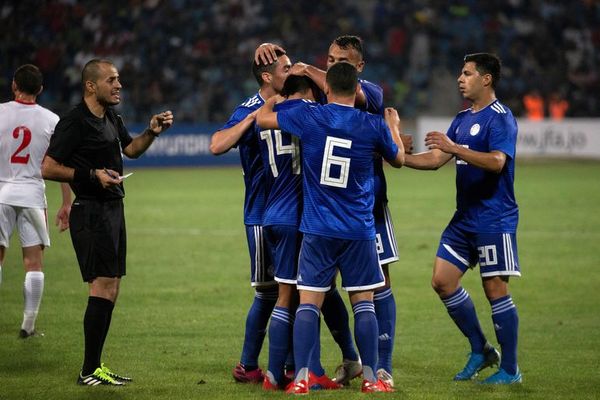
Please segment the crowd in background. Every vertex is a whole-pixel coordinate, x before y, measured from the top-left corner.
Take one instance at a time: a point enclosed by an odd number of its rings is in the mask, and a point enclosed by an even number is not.
[[[12,74],[17,66],[29,62],[38,65],[45,76],[44,91],[38,102],[62,115],[81,98],[80,72],[85,62],[94,57],[110,58],[119,69],[122,79],[125,114],[131,122],[144,120],[156,107],[174,109],[179,122],[224,122],[233,108],[258,89],[250,70],[255,47],[266,40],[284,45],[293,62],[301,61],[325,68],[328,45],[340,34],[355,34],[364,38],[366,67],[361,76],[384,87],[385,104],[397,107],[402,117],[415,117],[419,115],[453,115],[464,106],[457,90],[456,79],[464,54],[478,51],[495,52],[503,60],[503,78],[497,91],[498,97],[519,116],[527,116],[526,95],[537,94],[541,99],[543,117],[552,115],[552,99],[562,102],[562,115],[571,117],[600,117],[600,2],[592,0],[492,0],[484,2],[472,0],[435,0],[423,1],[359,0],[282,1],[274,0],[144,0],[100,1],[53,0],[45,1],[23,0],[19,2],[3,2],[0,6],[0,100],[11,100]]]

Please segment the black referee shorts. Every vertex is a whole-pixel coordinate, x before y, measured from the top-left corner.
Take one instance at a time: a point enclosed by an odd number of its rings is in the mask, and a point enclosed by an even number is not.
[[[122,199],[99,202],[99,201],[75,199],[72,205],[69,222],[71,237],[80,268],[83,281],[90,282],[99,277],[120,277],[126,275],[126,233],[123,203]]]

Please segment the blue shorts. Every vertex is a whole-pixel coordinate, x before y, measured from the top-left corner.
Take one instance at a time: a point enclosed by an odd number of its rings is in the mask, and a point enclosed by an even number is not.
[[[267,245],[271,252],[271,256],[274,266],[274,277],[277,282],[296,285],[298,266],[298,257],[302,240],[302,235],[297,226],[281,225],[271,225],[263,227],[264,238]]]
[[[516,233],[480,233],[468,232],[451,224],[443,231],[440,241],[437,256],[457,266],[463,273],[472,268],[479,262],[481,277],[502,276],[521,276],[517,251]]]
[[[273,265],[271,259],[270,252],[265,243],[263,236],[263,227],[259,225],[245,225],[251,264],[251,286],[255,287],[275,285],[275,282],[273,276]]]
[[[307,290],[321,292],[327,292],[330,288],[338,268],[342,278],[342,288],[348,291],[355,291],[372,290],[385,284],[382,270],[378,260],[376,249],[375,240],[351,240],[327,237],[304,233],[299,260],[299,270],[297,284],[298,290]]]
[[[390,212],[386,202],[376,202],[373,210],[375,223],[377,251],[380,265],[384,265],[395,262],[399,260],[397,245],[394,232],[394,228]]]

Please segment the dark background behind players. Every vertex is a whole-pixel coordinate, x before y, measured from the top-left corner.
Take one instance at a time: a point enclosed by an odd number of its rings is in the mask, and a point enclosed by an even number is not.
[[[12,73],[18,65],[29,61],[39,66],[45,77],[45,89],[39,102],[61,115],[80,99],[79,73],[84,62],[95,56],[111,58],[118,67],[125,85],[123,111],[130,122],[143,121],[157,103],[178,112],[178,121],[209,122],[226,120],[228,112],[255,88],[246,65],[258,43],[279,39],[296,59],[323,67],[327,58],[324,38],[350,33],[362,36],[369,45],[365,58],[370,65],[363,77],[381,85],[385,92],[385,104],[396,107],[404,119],[424,114],[453,116],[463,105],[454,83],[459,71],[454,67],[466,52],[493,51],[502,58],[505,75],[498,94],[517,116],[525,116],[523,96],[536,89],[546,98],[546,106],[555,93],[567,99],[567,116],[600,116],[600,101],[597,95],[600,84],[600,3],[588,0],[561,2],[547,0],[453,4],[442,1],[418,2],[336,0],[290,2],[225,0],[217,2],[205,0],[136,0],[113,2],[51,0],[43,2],[25,0],[20,2],[4,2],[0,7],[0,93],[9,94]]]

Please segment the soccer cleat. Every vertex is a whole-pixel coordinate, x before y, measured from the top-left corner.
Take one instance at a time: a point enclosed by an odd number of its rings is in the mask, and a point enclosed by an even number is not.
[[[500,359],[500,355],[494,347],[488,344],[485,345],[483,354],[477,353],[470,353],[469,359],[463,370],[456,374],[454,378],[455,381],[461,381],[470,380],[477,376],[480,371],[488,367],[499,364]]]
[[[385,383],[389,387],[393,388],[394,387],[394,383],[393,376],[383,368],[380,368],[377,372],[377,378]]]
[[[278,385],[271,382],[271,380],[266,376],[265,375],[262,385],[263,390],[268,391],[277,391],[280,389]]]
[[[335,371],[335,375],[333,381],[341,385],[345,386],[353,379],[361,375],[362,371],[362,365],[360,360],[356,361],[347,359],[344,359],[342,364],[337,367]]]
[[[285,376],[283,378],[281,383],[278,383],[274,378],[273,374],[269,371],[267,371],[264,376],[264,379],[262,385],[263,389],[267,391],[274,391],[286,389],[290,382],[294,381],[293,376],[291,379]]]
[[[244,365],[240,363],[238,363],[232,372],[232,375],[235,380],[240,383],[250,383],[259,384],[263,383],[264,379],[264,375],[261,369],[257,368],[253,370],[247,371]]]
[[[343,386],[339,384],[331,379],[325,374],[321,376],[317,376],[313,373],[309,371],[309,376],[308,385],[310,390],[331,390],[339,389]]]
[[[31,337],[43,337],[44,335],[44,333],[35,331],[35,330],[31,332],[27,332],[26,330],[22,329],[20,329],[19,334],[19,338],[25,339]]]
[[[77,382],[80,385],[85,385],[92,386],[103,385],[122,386],[125,384],[114,379],[108,375],[99,367],[91,374],[86,376],[82,376],[80,372]]]
[[[376,382],[371,382],[367,380],[363,380],[362,386],[361,388],[361,392],[366,393],[389,392],[394,392],[395,390],[385,382],[379,378]]]
[[[294,380],[295,376],[295,367],[291,365],[285,365],[284,368],[284,374],[286,378],[286,379],[293,380]]]
[[[112,371],[102,363],[101,366],[102,371],[107,375],[115,380],[122,382],[131,382],[133,379],[131,377],[121,376],[117,374]]]
[[[479,383],[484,384],[497,384],[504,385],[520,383],[522,382],[522,374],[518,368],[517,371],[514,375],[507,373],[504,369],[500,368],[497,372],[492,375]]]
[[[298,382],[292,381],[286,388],[286,393],[289,394],[301,395],[310,393],[309,392],[309,387],[306,381],[307,380],[301,380]]]

